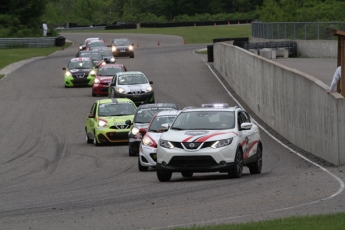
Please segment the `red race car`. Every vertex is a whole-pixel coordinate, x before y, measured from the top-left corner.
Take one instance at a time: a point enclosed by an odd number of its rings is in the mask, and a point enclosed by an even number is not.
[[[92,88],[92,96],[94,97],[98,95],[108,95],[108,91],[109,85],[114,75],[118,72],[125,72],[127,71],[126,67],[122,64],[104,64],[106,65],[101,65],[97,71],[97,74],[95,80],[93,81]]]

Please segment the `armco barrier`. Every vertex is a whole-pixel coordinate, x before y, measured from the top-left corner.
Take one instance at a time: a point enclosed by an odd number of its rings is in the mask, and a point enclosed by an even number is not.
[[[32,47],[50,47],[55,46],[55,37],[39,37],[35,38],[0,38],[0,48],[13,48]]]
[[[313,77],[291,68],[286,67],[275,62],[259,56],[230,44],[224,43],[215,43],[213,47],[214,53],[214,66],[233,89],[252,111],[264,122],[283,137],[293,144],[300,148],[337,166],[345,165],[345,98],[337,93],[327,94],[326,92],[328,85]]]

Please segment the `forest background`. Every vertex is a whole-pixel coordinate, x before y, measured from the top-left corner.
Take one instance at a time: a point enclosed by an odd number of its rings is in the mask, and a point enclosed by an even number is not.
[[[345,0],[10,0],[2,0],[0,6],[0,37],[18,37],[41,36],[42,24],[44,21],[48,23],[49,28],[53,29],[57,26],[69,23],[88,26],[93,25],[109,25],[119,21],[124,22],[185,22],[243,20],[258,20],[264,22],[327,22],[331,21],[338,22],[345,21],[345,15],[342,10],[345,9]]]

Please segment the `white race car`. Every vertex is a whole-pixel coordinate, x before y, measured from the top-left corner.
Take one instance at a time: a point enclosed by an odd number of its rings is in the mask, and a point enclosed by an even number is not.
[[[145,134],[142,139],[139,148],[138,167],[139,171],[147,171],[149,167],[156,167],[156,150],[158,141],[163,131],[161,125],[164,124],[171,124],[176,117],[180,111],[178,110],[171,110],[169,111],[162,111],[155,114],[150,123]]]
[[[192,177],[194,172],[226,172],[232,178],[240,178],[242,175],[243,166],[248,166],[251,174],[260,174],[262,169],[262,154],[263,146],[261,140],[258,126],[253,123],[249,114],[243,109],[239,107],[230,107],[226,104],[206,104],[199,108],[193,108],[182,110],[171,125],[162,125],[168,130],[161,135],[157,148],[157,162],[156,164],[158,180],[164,182],[170,180],[173,172],[181,172],[183,177]]]

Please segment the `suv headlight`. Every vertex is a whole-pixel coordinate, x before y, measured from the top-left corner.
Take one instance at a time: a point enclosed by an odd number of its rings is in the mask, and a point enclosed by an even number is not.
[[[133,51],[131,50],[133,50],[133,46],[130,45],[129,48],[129,50]]]
[[[230,139],[225,139],[216,141],[211,147],[214,148],[218,148],[226,146],[231,144],[233,139],[234,138],[228,138]]]
[[[150,92],[152,91],[152,87],[150,85],[148,88],[147,86],[147,91]]]
[[[174,148],[174,145],[173,145],[168,141],[160,139],[159,142],[160,146],[162,146],[162,147],[171,149]]]
[[[133,135],[137,135],[139,133],[139,129],[137,127],[133,127],[131,131],[131,132]]]

